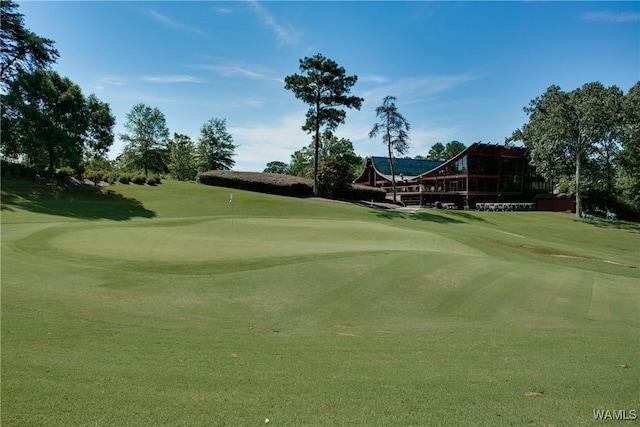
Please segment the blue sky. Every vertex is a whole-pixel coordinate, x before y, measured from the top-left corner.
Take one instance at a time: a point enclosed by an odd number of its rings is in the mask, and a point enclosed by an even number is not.
[[[301,130],[307,106],[284,89],[284,76],[299,72],[299,58],[321,53],[359,77],[351,93],[365,99],[361,110],[347,110],[346,121],[335,134],[351,140],[360,156],[385,155],[383,142],[367,138],[375,120],[375,109],[386,95],[396,96],[398,109],[412,125],[410,155],[426,155],[433,143],[459,140],[467,145],[477,141],[500,143],[528,119],[521,109],[553,83],[568,91],[594,81],[617,86],[625,92],[640,79],[640,2],[439,2],[295,1],[177,2],[133,1],[94,2],[18,1],[28,29],[55,41],[61,56],[53,68],[79,85],[87,96],[92,92],[109,104],[116,118],[116,134],[124,133],[125,116],[136,102],[159,108],[165,115],[170,132],[183,133],[197,141],[201,126],[212,117],[224,118],[238,148],[234,170],[261,171],[270,160],[289,162],[291,153],[310,143],[312,137]],[[109,157],[114,158],[122,151],[123,144],[117,136]]]

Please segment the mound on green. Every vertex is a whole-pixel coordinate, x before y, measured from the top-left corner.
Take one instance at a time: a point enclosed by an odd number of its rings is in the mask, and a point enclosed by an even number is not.
[[[590,425],[597,410],[637,410],[639,377],[640,275],[638,270],[640,226],[625,221],[584,223],[567,214],[529,212],[495,213],[422,210],[414,214],[369,209],[342,203],[281,197],[235,190],[229,204],[230,189],[168,181],[157,187],[118,185],[99,190],[76,187],[51,188],[7,179],[2,184],[2,425],[252,425],[269,423],[291,425]]]

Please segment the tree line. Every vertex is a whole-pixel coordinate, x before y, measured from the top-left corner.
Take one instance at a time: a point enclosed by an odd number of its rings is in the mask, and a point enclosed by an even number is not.
[[[640,82],[636,83],[626,94],[616,86],[605,87],[601,82],[593,82],[566,93],[558,85],[552,85],[541,95],[532,100],[524,109],[530,120],[506,138],[505,142],[522,141],[530,153],[531,163],[539,174],[557,185],[560,190],[576,195],[576,215],[580,216],[582,211],[595,208],[632,210],[628,214],[637,217],[640,212]]]
[[[124,126],[127,132],[119,136],[127,143],[115,161],[108,160],[107,154],[114,141],[115,119],[108,103],[103,102],[94,94],[85,97],[78,85],[50,68],[60,56],[52,40],[37,35],[24,27],[24,16],[18,12],[18,5],[11,0],[0,3],[1,23],[1,76],[3,97],[0,150],[3,159],[21,163],[35,172],[54,175],[59,168],[72,169],[76,175],[91,169],[110,170],[115,169],[126,172],[169,174],[177,180],[194,179],[198,172],[214,169],[230,169],[235,163],[233,157],[236,146],[231,135],[227,132],[225,119],[212,118],[201,127],[197,144],[188,136],[178,133],[170,137],[164,114],[158,109],[142,104],[135,105],[127,115]]]
[[[50,69],[59,56],[53,41],[35,34],[24,27],[24,20],[13,0],[0,2],[2,18],[1,39],[2,138],[0,148],[3,158],[21,162],[39,171],[54,173],[56,168],[64,166],[80,171],[90,168],[118,168],[124,170],[170,174],[176,179],[191,179],[204,170],[233,168],[236,145],[226,128],[226,119],[213,118],[202,125],[197,143],[185,134],[175,133],[171,138],[162,111],[143,104],[136,104],[126,116],[125,133],[119,137],[127,143],[115,161],[108,160],[106,155],[114,140],[115,119],[108,105],[93,94],[86,97],[75,83]],[[640,207],[640,81],[625,94],[616,86],[606,87],[594,81],[568,93],[554,84],[523,108],[530,120],[504,140],[507,145],[520,140],[528,150],[535,171],[556,185],[558,189],[576,195],[578,216],[583,209],[584,199],[591,206],[620,206],[639,214]],[[321,185],[327,194],[337,195],[354,179],[363,163],[348,139],[339,138],[333,133],[346,119],[345,108],[360,109],[365,99],[350,94],[358,79],[334,61],[319,53],[299,60],[300,72],[285,77],[285,88],[309,106],[302,129],[313,136],[311,143],[292,154],[290,163],[270,162],[264,171],[312,177],[314,194],[318,195]],[[393,176],[395,158],[406,155],[409,147],[410,124],[397,109],[394,96],[388,95],[375,110],[377,120],[369,133],[370,138],[380,137],[385,146]],[[445,161],[464,149],[464,144],[453,140],[449,144],[435,143],[425,158]]]

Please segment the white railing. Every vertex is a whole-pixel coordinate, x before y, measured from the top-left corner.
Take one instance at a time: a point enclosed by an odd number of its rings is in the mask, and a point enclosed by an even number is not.
[[[535,210],[535,203],[476,203],[476,211],[490,211],[492,212],[497,211],[530,211]]]

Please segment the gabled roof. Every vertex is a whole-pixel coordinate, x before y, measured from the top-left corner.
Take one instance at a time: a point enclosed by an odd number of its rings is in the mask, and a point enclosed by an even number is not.
[[[445,163],[441,161],[426,160],[408,159],[399,158],[394,160],[394,173],[396,177],[396,181],[403,180],[409,180],[421,175]],[[382,176],[386,179],[391,180],[391,172],[388,157],[374,157],[371,157],[372,164],[378,174]]]

